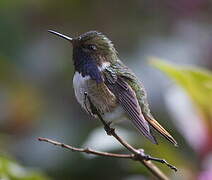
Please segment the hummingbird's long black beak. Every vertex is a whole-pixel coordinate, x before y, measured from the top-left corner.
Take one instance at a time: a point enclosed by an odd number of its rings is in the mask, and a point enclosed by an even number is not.
[[[58,36],[67,40],[71,42],[73,41],[73,38],[69,37],[58,32],[51,30],[49,30],[47,31]]]

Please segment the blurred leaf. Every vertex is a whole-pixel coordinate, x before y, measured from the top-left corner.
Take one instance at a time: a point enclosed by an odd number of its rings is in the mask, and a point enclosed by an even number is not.
[[[49,178],[48,178],[44,175],[39,172],[34,171],[30,169],[24,167],[20,165],[16,162],[15,161],[10,159],[3,156],[0,156],[0,179],[9,180],[49,180]]]
[[[14,79],[14,73],[16,78],[15,77],[16,82],[18,78],[19,80],[19,75],[17,75],[17,72],[15,68],[15,65],[11,63],[9,59],[1,55],[0,56],[0,82],[2,86],[3,83],[8,84]]]
[[[175,82],[181,86],[187,93],[191,98],[198,108],[202,114],[207,123],[208,127],[212,129],[212,108],[211,104],[212,96],[212,73],[209,71],[201,68],[193,67],[180,66],[178,65],[170,64],[157,58],[152,57],[151,59],[150,57],[151,63],[152,65],[157,68],[164,72],[170,77],[175,80]]]

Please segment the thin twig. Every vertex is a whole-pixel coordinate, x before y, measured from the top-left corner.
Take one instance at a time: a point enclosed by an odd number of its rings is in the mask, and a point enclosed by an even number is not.
[[[121,144],[133,154],[122,154],[103,152],[94,150],[87,148],[78,148],[62,143],[46,138],[38,138],[39,141],[42,141],[50,143],[60,147],[68,149],[75,152],[81,152],[95,155],[109,157],[116,158],[120,158],[131,159],[137,161],[141,163],[147,168],[160,180],[169,180],[169,178],[151,161],[154,161],[162,163],[166,165],[170,168],[176,171],[177,171],[177,168],[167,162],[166,160],[153,157],[150,156],[145,154],[143,149],[137,149],[133,147],[123,139],[119,136],[117,134],[115,130],[115,129],[110,127],[110,123],[105,122],[101,115],[91,101],[89,96],[85,92],[85,101],[87,97],[90,104],[90,107],[92,111],[92,113],[97,115],[99,119],[102,123],[107,134],[114,137]]]
[[[134,154],[120,154],[104,152],[93,150],[89,148],[78,148],[56,141],[46,138],[39,137],[38,140],[41,141],[42,141],[53,144],[54,145],[59,146],[63,148],[68,149],[75,152],[83,152],[88,154],[92,154],[94,155],[110,157],[115,158],[119,158],[132,159],[134,158]]]
[[[159,161],[157,162],[165,163],[160,161],[162,160],[160,159],[159,159],[151,157],[147,157],[147,159],[145,160],[143,159],[144,155],[142,155],[142,159],[141,160],[140,156],[133,154],[124,154],[112,153],[104,152],[93,150],[89,148],[77,148],[60,142],[52,140],[48,138],[39,137],[38,140],[41,141],[49,143],[75,152],[81,152],[89,154],[91,154],[99,156],[115,158],[131,159],[139,162],[143,161],[145,162],[142,162],[154,175],[156,170],[157,171],[158,171],[157,175],[158,179],[164,180],[168,180],[168,179],[153,163],[149,160]],[[142,152],[142,150],[139,151]]]
[[[163,180],[167,180],[168,178],[157,166],[153,164],[150,160],[156,161],[167,165],[170,168],[175,171],[177,171],[177,168],[174,166],[170,164],[165,160],[157,158],[155,158],[145,154],[143,149],[136,149],[119,136],[117,134],[115,130],[115,128],[111,128],[110,125],[112,123],[109,123],[105,122],[101,115],[97,109],[92,102],[90,98],[87,93],[85,93],[85,97],[87,97],[88,101],[89,101],[92,112],[97,115],[101,122],[103,123],[104,127],[105,130],[107,134],[114,137],[125,147],[131,152],[135,155],[136,159],[134,160],[137,160],[141,162],[143,164],[159,179]]]

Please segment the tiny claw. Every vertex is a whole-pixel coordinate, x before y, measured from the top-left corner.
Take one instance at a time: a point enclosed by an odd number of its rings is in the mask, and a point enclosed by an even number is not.
[[[89,94],[86,92],[84,92],[84,95],[87,96]]]
[[[115,129],[110,127],[110,125],[113,123],[110,121],[106,123],[105,124],[104,128],[107,134],[108,135],[112,135]]]
[[[110,128],[110,125],[111,127],[112,121],[108,121],[107,124]]]

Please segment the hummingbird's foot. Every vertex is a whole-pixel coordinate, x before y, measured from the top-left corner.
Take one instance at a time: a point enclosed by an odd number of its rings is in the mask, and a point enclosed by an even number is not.
[[[87,99],[90,104],[90,107],[92,114],[97,115],[101,122],[103,123],[105,131],[106,131],[107,135],[112,135],[114,133],[115,129],[110,127],[110,126],[112,122],[107,122],[104,120],[99,112],[92,102],[87,92],[84,92],[84,99],[85,97],[84,101],[86,102]],[[87,110],[86,104],[85,102],[85,106]]]
[[[139,159],[140,158],[147,160],[146,161],[150,160],[154,161],[159,162],[166,165],[170,168],[175,171],[177,171],[177,168],[174,166],[170,164],[164,159],[156,158],[149,155],[145,154],[143,149],[138,149],[139,153],[135,158]]]
[[[109,122],[105,122],[104,126],[105,132],[106,130],[107,135],[112,135],[115,130],[116,129],[112,128],[111,127],[112,122],[110,120]]]

